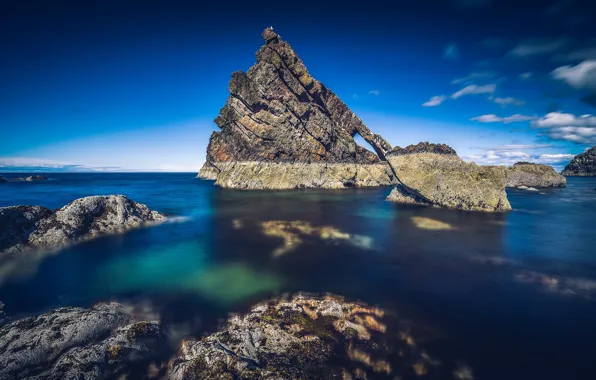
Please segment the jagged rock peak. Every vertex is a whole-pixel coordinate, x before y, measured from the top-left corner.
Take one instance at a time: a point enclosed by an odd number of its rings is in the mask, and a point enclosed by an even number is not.
[[[376,163],[385,159],[385,154],[391,147],[382,137],[371,132],[357,116],[330,90],[310,75],[305,66],[288,43],[282,40],[276,32],[269,28],[262,33],[265,43],[256,53],[257,61],[246,73],[239,71],[233,73],[229,86],[230,95],[215,122],[222,130],[212,134],[207,151],[207,162],[211,168],[222,162],[251,161],[294,163]],[[375,149],[374,154],[358,145],[353,139],[357,133]]]
[[[455,150],[449,146],[445,144],[437,144],[425,142],[421,142],[415,145],[410,145],[404,148],[397,146],[387,153],[388,156],[394,156],[410,154],[421,153],[431,153],[440,154],[451,155],[458,156]]]

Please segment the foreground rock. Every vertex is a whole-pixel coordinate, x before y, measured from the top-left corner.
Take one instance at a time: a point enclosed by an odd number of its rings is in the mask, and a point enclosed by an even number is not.
[[[453,149],[445,145],[421,143],[407,148],[396,148],[387,154],[389,163],[397,177],[399,183],[392,191],[387,199],[392,202],[426,205],[461,210],[495,212],[512,210],[505,191],[507,171],[505,167],[478,166],[474,163],[468,163],[459,158]]]
[[[536,164],[527,162],[519,162],[508,168],[507,177],[507,187],[518,187],[522,186],[533,187],[566,187],[566,178],[556,172],[552,166],[540,164]]]
[[[356,115],[330,90],[320,82],[311,77],[303,63],[290,46],[271,29],[266,29],[262,35],[266,43],[257,53],[257,63],[246,72],[234,72],[229,85],[230,96],[215,121],[222,131],[212,133],[207,151],[206,163],[199,173],[199,178],[218,179],[217,184],[222,186],[249,189],[286,189],[300,187],[315,187],[338,188],[350,186],[378,186],[391,181],[385,169],[371,170],[363,180],[348,180],[359,175],[354,166],[379,163],[391,147],[383,138],[372,133]],[[375,154],[358,145],[353,138],[357,134],[361,135],[375,150]],[[334,166],[326,164],[349,164],[346,166]]]
[[[136,364],[147,363],[159,355],[164,340],[159,324],[155,322],[134,322],[132,317],[124,311],[123,305],[113,304],[100,304],[90,309],[69,307],[57,309],[41,315],[16,321],[0,328],[0,380],[34,377],[37,379],[103,379],[129,375],[137,369]],[[146,372],[146,366],[142,366],[142,372]]]
[[[384,376],[395,378],[427,374],[432,378],[441,362],[433,360],[419,348],[410,334],[400,330],[393,331],[385,323],[386,316],[383,310],[356,303],[346,302],[339,298],[328,297],[321,299],[305,296],[297,296],[288,300],[274,301],[255,307],[245,315],[231,317],[220,331],[196,341],[183,341],[177,357],[170,362],[167,377],[175,380],[191,379],[363,379]],[[392,363],[400,363],[396,368]]]
[[[562,172],[561,174],[565,176],[596,176],[596,145],[585,152],[575,156]]]
[[[93,196],[78,199],[55,211],[38,206],[13,206],[0,208],[0,253],[14,253],[39,248],[49,249],[58,248],[71,243],[92,238],[103,235],[117,233],[147,224],[156,223],[165,220],[165,216],[155,211],[150,210],[147,206],[133,201],[122,195],[111,195],[109,196]]]

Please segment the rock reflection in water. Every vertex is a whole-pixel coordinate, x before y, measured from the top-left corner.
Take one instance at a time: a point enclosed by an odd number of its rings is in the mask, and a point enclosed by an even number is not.
[[[584,298],[592,299],[596,292],[596,281],[588,279],[582,278],[566,277],[546,274],[534,271],[521,271],[515,275],[515,278],[518,282],[538,285],[546,292],[569,296],[576,296]]]
[[[451,230],[455,228],[451,224],[443,222],[438,220],[425,217],[414,216],[411,219],[415,226],[421,229],[432,230]]]

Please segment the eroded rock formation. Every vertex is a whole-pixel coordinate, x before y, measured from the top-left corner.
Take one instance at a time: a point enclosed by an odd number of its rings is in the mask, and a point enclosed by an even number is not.
[[[39,380],[84,379],[103,379],[129,375],[135,364],[149,361],[157,356],[164,339],[158,322],[135,322],[119,303],[99,304],[90,309],[67,307],[54,310],[41,315],[16,321],[0,328],[0,380],[34,377]]]
[[[565,176],[596,176],[596,146],[595,146],[585,152],[575,156],[562,172],[561,174]]]
[[[507,187],[518,187],[522,186],[531,187],[566,187],[566,178],[556,172],[552,166],[540,164],[536,164],[527,162],[519,162],[508,168],[507,177]]]
[[[394,151],[388,152],[387,158],[398,179],[399,183],[392,191],[387,199],[394,202],[427,205],[469,211],[486,211],[491,212],[506,211],[511,209],[505,190],[507,169],[503,167],[489,166],[481,166],[463,161],[452,148],[444,145],[422,143],[406,148],[398,148]]]
[[[356,165],[379,164],[385,158],[385,154],[391,147],[381,136],[373,134],[355,114],[330,90],[311,76],[294,50],[271,29],[266,29],[262,35],[266,43],[257,52],[257,63],[246,72],[234,72],[229,85],[230,96],[215,121],[222,131],[212,133],[208,147],[206,162],[199,174],[201,178],[218,180],[220,186],[263,189],[306,187],[339,188],[349,186],[376,186],[390,184],[393,179],[385,165],[363,169],[369,173],[359,175]],[[361,135],[375,150],[375,154],[358,145],[353,138],[357,134]],[[297,163],[299,174],[294,176],[292,169]],[[367,179],[359,180],[362,175]]]
[[[39,206],[12,206],[0,208],[0,253],[17,253],[25,250],[39,248],[50,249],[57,248],[77,241],[89,239],[101,235],[120,232],[146,224],[159,222],[165,220],[165,216],[155,211],[150,210],[147,206],[133,201],[122,195],[112,195],[108,196],[92,196],[78,199],[55,211]]]

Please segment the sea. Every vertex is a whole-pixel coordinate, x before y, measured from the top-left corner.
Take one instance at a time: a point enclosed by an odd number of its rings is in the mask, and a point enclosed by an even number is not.
[[[513,211],[499,214],[454,211],[394,204],[384,201],[391,188],[346,189],[342,190],[242,191],[217,188],[212,181],[197,180],[194,173],[50,173],[48,181],[0,183],[0,206],[39,205],[55,210],[78,198],[93,195],[122,194],[170,217],[168,223],[84,242],[49,255],[34,256],[0,263],[0,301],[5,304],[6,322],[64,306],[90,307],[99,302],[115,301],[132,305],[171,327],[173,339],[197,337],[216,330],[231,313],[242,313],[260,301],[300,292],[337,295],[383,308],[417,326],[425,352],[446,361],[459,361],[472,368],[474,379],[592,379],[596,377],[596,178],[568,178],[567,188],[542,189],[538,192],[507,189]],[[268,233],[266,226],[278,226],[293,222],[314,228],[324,227],[337,232],[338,239],[305,236],[290,246],[276,232]]]

